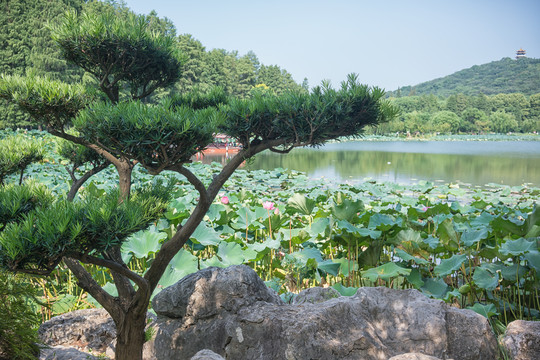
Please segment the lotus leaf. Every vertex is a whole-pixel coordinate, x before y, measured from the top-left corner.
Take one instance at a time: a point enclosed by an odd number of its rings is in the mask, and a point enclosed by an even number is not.
[[[486,304],[486,305],[478,303],[476,303],[472,306],[468,307],[468,309],[470,309],[483,316],[489,319],[491,317],[499,314],[494,304]]]
[[[442,299],[449,290],[448,285],[441,279],[437,279],[429,278],[424,280],[424,285],[419,289],[430,297]]]
[[[488,230],[485,228],[480,228],[482,229],[466,231],[461,234],[461,240],[465,246],[469,247],[475,245],[482,240],[487,238],[488,236]]]
[[[434,271],[437,276],[445,276],[450,274],[459,269],[463,263],[467,258],[467,254],[460,254],[462,255],[455,254],[450,258],[441,260],[441,263],[434,268]]]
[[[390,262],[383,265],[379,266],[375,268],[372,268],[366,271],[362,272],[362,276],[366,278],[370,281],[375,282],[379,278],[385,281],[389,280],[400,275],[408,276],[411,273],[411,269],[407,269],[399,266],[394,263]]]
[[[343,296],[353,296],[357,293],[358,289],[359,288],[353,287],[345,287],[340,283],[335,283],[335,284],[331,286],[336,290]]]
[[[534,241],[529,241],[524,238],[520,238],[516,240],[508,240],[503,244],[501,246],[499,250],[500,254],[508,256],[515,256],[522,255],[531,251],[536,251],[536,245]]]
[[[303,215],[311,215],[316,204],[314,200],[308,198],[304,195],[299,193],[295,193],[288,201],[287,212],[291,211],[295,211]]]
[[[205,222],[201,222],[193,233],[190,238],[193,242],[206,246],[218,245],[221,240],[219,234],[212,227],[208,226]]]
[[[144,258],[158,251],[161,245],[160,242],[168,236],[163,232],[158,231],[155,226],[151,226],[150,228],[146,230],[140,231],[130,236],[127,241],[122,244],[122,253],[132,253],[135,257],[140,258]]]
[[[401,249],[396,249],[396,255],[405,261],[412,261],[417,264],[420,265],[424,265],[430,263],[426,260],[421,258],[415,257],[409,254],[403,250]]]
[[[476,285],[481,289],[489,291],[493,291],[498,285],[499,278],[498,273],[494,272],[493,273],[486,268],[482,267],[477,267],[474,271],[473,279]]]

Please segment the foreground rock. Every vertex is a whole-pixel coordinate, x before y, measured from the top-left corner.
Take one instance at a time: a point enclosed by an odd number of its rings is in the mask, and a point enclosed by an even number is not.
[[[116,328],[112,319],[104,309],[88,309],[75,311],[55,317],[41,325],[38,332],[40,339],[44,344],[51,346],[56,346],[71,347],[84,352],[104,353],[107,347],[116,337]],[[56,352],[60,352],[64,349],[59,348]]]
[[[512,360],[535,360],[540,359],[540,322],[536,321],[530,321],[516,320],[507,325],[507,329],[502,342]]]
[[[495,360],[498,354],[496,340],[486,319],[472,311],[455,309],[440,301],[429,299],[416,290],[394,290],[386,288],[361,288],[354,297],[340,297],[321,302],[307,300],[298,305],[287,305],[247,266],[234,266],[226,269],[209,268],[188,276],[176,284],[164,290],[154,298],[153,307],[158,316],[153,347],[156,359],[189,359],[202,349],[209,349],[227,359],[388,359],[397,355],[415,352],[439,358],[459,360]],[[323,299],[334,295],[325,293]],[[302,297],[311,300],[311,295]]]
[[[203,349],[195,354],[190,360],[225,360],[223,357],[217,354],[212,351],[207,349]]]
[[[441,359],[432,356],[426,355],[419,353],[405,353],[407,354],[403,354],[395,356],[387,360],[439,360]]]
[[[39,360],[85,360],[114,358],[114,349],[116,341],[116,327],[113,320],[104,309],[87,309],[75,311],[54,317],[40,326],[38,333],[41,342],[49,348],[43,349],[40,353]],[[143,356],[148,360],[154,360],[153,353],[154,352],[151,348],[152,343],[145,344]],[[156,316],[149,313],[148,318],[153,321]]]

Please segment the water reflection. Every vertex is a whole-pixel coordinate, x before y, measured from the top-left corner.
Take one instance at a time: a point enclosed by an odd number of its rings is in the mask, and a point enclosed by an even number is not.
[[[249,169],[272,169],[279,167],[304,171],[311,177],[326,177],[336,181],[359,180],[366,178],[407,184],[423,180],[447,182],[459,182],[481,186],[491,182],[510,185],[520,185],[527,182],[540,187],[540,142],[349,142],[347,143],[334,143],[318,149],[295,149],[290,154],[284,155],[267,152],[260,154],[245,167]],[[225,164],[228,157],[224,155],[217,157],[206,156],[204,162],[217,161]]]

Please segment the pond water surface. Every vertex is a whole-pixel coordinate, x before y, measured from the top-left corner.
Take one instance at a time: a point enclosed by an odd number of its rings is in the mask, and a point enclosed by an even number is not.
[[[278,154],[267,151],[258,155],[244,168],[270,170],[278,167],[303,171],[311,177],[325,177],[332,181],[362,181],[368,178],[380,181],[389,181],[405,184],[413,183],[423,180],[448,183],[453,182],[469,184],[475,186],[483,186],[489,183],[505,184],[510,186],[527,184],[531,186],[540,187],[540,141],[351,141],[353,142],[331,143],[319,148],[298,148],[285,155]],[[224,156],[211,157],[207,156],[204,162],[215,161],[221,162],[226,161]]]

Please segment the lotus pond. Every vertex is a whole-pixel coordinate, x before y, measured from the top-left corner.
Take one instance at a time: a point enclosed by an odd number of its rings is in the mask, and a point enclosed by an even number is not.
[[[405,185],[388,182],[369,181],[352,184],[334,184],[322,179],[312,179],[302,172],[278,168],[273,170],[237,171],[226,184],[186,246],[174,258],[156,291],[172,284],[188,274],[210,266],[249,265],[288,302],[301,289],[313,286],[331,286],[344,295],[353,295],[359,286],[385,286],[395,288],[415,288],[430,297],[437,298],[463,308],[470,308],[490,318],[495,329],[499,331],[512,319],[540,319],[539,273],[540,269],[540,211],[537,207],[540,189],[526,186],[508,186],[492,184],[482,188],[422,181]],[[186,220],[195,205],[197,193],[181,176],[169,173],[156,178],[136,168],[136,185],[163,179],[176,182],[174,198],[163,218],[148,229],[135,234],[122,247],[124,259],[133,270],[143,273],[163,241],[172,236],[177,226]],[[44,317],[78,308],[90,306],[93,302],[76,285],[65,268],[60,267],[49,280],[41,279],[36,282],[43,290],[43,300],[51,304]],[[45,145],[51,150],[45,163],[30,167],[24,175],[46,183],[59,194],[68,190],[68,177],[54,151],[54,144],[47,139]],[[116,186],[115,172],[109,169],[95,177],[82,189],[80,196],[99,196]],[[222,165],[193,163],[190,170],[209,181]],[[110,291],[114,291],[110,274],[97,269],[92,269],[96,279]]]

